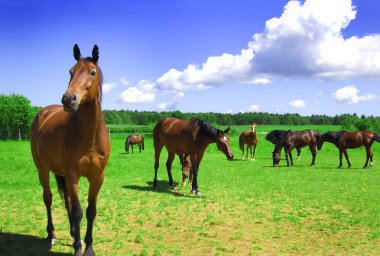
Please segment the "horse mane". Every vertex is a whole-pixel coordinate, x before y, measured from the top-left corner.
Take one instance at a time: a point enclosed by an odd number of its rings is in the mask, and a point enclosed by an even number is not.
[[[216,128],[200,119],[196,118],[191,119],[191,120],[193,123],[193,134],[194,138],[198,137],[199,135],[203,135],[209,137],[215,137],[218,131]]]

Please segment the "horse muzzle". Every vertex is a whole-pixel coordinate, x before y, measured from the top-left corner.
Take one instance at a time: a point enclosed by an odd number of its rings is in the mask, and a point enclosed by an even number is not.
[[[75,94],[66,94],[66,92],[63,96],[61,101],[63,105],[64,109],[64,111],[68,112],[72,112],[77,110],[79,107],[79,102]]]

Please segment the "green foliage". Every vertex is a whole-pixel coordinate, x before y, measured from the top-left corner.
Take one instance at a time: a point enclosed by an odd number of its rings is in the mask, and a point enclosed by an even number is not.
[[[19,131],[24,139],[29,137],[29,132],[30,126],[34,117],[38,110],[38,108],[30,106],[30,102],[25,96],[15,94],[7,95],[0,94],[0,139],[14,139],[18,138]]]

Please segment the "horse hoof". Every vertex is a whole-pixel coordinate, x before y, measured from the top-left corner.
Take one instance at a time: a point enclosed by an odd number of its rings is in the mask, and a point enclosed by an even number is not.
[[[74,256],[82,256],[82,254],[81,249],[79,249],[75,251]]]
[[[84,252],[83,256],[95,256],[95,253],[92,247],[93,246],[86,248],[85,252]]]
[[[170,186],[171,190],[173,190],[177,191],[178,190],[177,186],[173,185]]]
[[[297,157],[297,160],[300,160],[300,157]]]

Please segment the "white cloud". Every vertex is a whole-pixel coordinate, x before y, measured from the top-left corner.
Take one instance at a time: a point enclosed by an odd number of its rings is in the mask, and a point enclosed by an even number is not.
[[[250,112],[259,112],[260,108],[259,105],[254,104],[252,105],[246,109],[242,109],[239,111],[243,113]]]
[[[102,90],[104,94],[106,94],[110,91],[118,86],[118,84],[116,83],[104,83],[102,86]]]
[[[120,79],[121,84],[124,85],[128,86],[130,84],[129,80],[125,77],[124,77]]]
[[[341,88],[334,92],[332,94],[333,99],[337,102],[342,103],[353,104],[358,103],[364,101],[368,101],[373,100],[377,97],[373,94],[359,95],[359,90],[354,86],[347,86],[342,88]]]
[[[184,93],[180,91],[181,92],[177,92],[170,103],[164,103],[166,102],[161,103],[158,105],[158,109],[162,111],[172,111],[177,109],[177,106],[180,100],[180,99],[184,97]]]
[[[352,4],[351,0],[307,0],[302,4],[298,1],[292,0],[287,3],[281,16],[267,21],[263,32],[254,34],[246,49],[242,49],[240,54],[236,55],[225,53],[220,56],[211,56],[201,65],[190,64],[182,71],[171,69],[156,80],[158,89],[171,90],[203,89],[213,86],[231,83],[253,83],[264,84],[269,83],[273,77],[319,79],[344,79],[357,77],[370,78],[380,78],[380,35],[378,34],[361,37],[354,36],[347,38],[343,37],[342,32],[356,16],[356,9]]]
[[[120,97],[123,102],[130,103],[150,103],[154,101],[155,99],[155,84],[151,82],[145,80],[141,80],[138,84],[137,86],[128,87],[127,90],[123,91],[120,96]]]
[[[320,90],[319,92],[317,92],[316,96],[322,96],[323,94],[322,90],[321,92]]]
[[[304,101],[300,99],[296,100],[290,101],[289,100],[288,105],[294,108],[304,108],[306,105]]]

